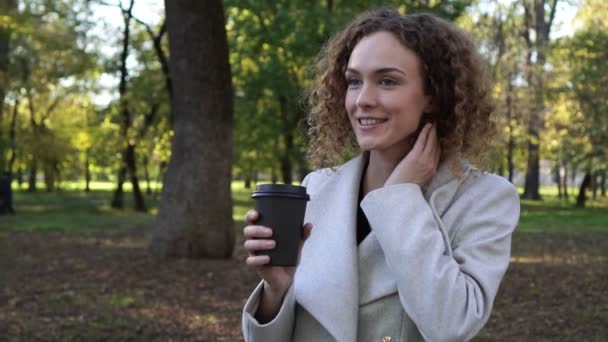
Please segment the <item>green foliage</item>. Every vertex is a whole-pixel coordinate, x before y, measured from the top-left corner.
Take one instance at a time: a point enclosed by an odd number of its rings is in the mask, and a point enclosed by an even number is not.
[[[235,139],[235,158],[236,170],[247,178],[257,171],[278,168],[278,159],[287,158],[300,168],[305,168],[304,158],[307,142],[305,135],[306,126],[304,120],[306,113],[305,105],[300,100],[304,91],[310,84],[313,76],[310,71],[316,55],[330,35],[365,10],[381,6],[392,6],[404,12],[431,11],[449,18],[458,17],[471,1],[432,1],[425,4],[417,1],[334,1],[330,3],[325,1],[258,1],[233,0],[225,2],[227,15],[227,32],[231,50],[230,60],[232,68],[235,93],[235,112],[236,116]]]
[[[601,157],[604,161],[608,151],[608,118],[606,114],[608,110],[608,90],[605,85],[608,80],[608,67],[605,62],[608,49],[608,35],[604,29],[589,28],[589,29],[577,32],[570,42],[569,47],[570,64],[572,69],[572,78],[569,84],[577,101],[584,118],[584,128],[592,146],[592,155]]]

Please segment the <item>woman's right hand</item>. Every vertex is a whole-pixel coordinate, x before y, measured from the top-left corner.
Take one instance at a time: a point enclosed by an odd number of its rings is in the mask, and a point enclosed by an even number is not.
[[[243,230],[245,239],[244,246],[249,254],[246,261],[248,265],[255,267],[257,272],[264,281],[264,285],[262,297],[256,316],[257,320],[270,321],[274,317],[280,308],[284,296],[293,280],[297,266],[286,267],[284,266],[269,266],[270,257],[266,255],[256,255],[256,252],[274,249],[276,242],[272,238],[272,228],[261,226],[255,224],[259,217],[258,211],[253,210],[249,210],[245,217],[247,225]],[[298,254],[298,261],[304,243],[311,233],[312,228],[312,224],[308,223],[303,226],[302,237]]]

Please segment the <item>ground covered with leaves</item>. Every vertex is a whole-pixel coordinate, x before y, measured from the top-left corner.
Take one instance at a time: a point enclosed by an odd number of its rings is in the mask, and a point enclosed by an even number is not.
[[[146,250],[147,227],[127,231],[93,232],[85,234],[58,232],[0,232],[0,340],[21,341],[242,341],[240,325],[241,309],[249,293],[257,282],[257,275],[244,265],[244,251],[238,247],[233,260],[181,260],[159,261],[149,256]],[[608,340],[608,233],[516,233],[513,245],[513,260],[499,292],[492,317],[477,339],[481,341],[546,340]]]

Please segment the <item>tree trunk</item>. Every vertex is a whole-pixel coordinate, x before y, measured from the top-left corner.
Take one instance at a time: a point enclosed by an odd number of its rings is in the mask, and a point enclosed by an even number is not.
[[[293,154],[294,141],[293,130],[289,116],[290,112],[289,103],[285,96],[280,96],[279,99],[282,128],[282,134],[284,146],[283,152],[280,158],[281,170],[282,177],[285,184],[292,184],[292,162],[291,158]]]
[[[46,190],[47,192],[51,192],[54,191],[55,179],[55,175],[51,161],[44,163],[43,168],[43,173]]]
[[[159,210],[149,248],[151,253],[161,258],[174,257],[199,258],[203,257],[228,258],[232,256],[235,240],[235,231],[232,216],[231,182],[232,150],[233,95],[224,15],[223,2],[219,0],[200,1],[166,0],[165,4],[170,51],[170,64],[174,95],[172,106],[175,133],[172,143],[172,152],[159,205]]]
[[[272,166],[271,171],[271,181],[274,185],[275,184],[278,182],[278,177],[276,173],[276,170],[274,166]]]
[[[111,207],[117,209],[124,209],[124,193],[123,186],[126,176],[127,171],[126,166],[123,165],[120,169],[118,173],[117,186],[114,192],[113,197],[111,204]]]
[[[576,207],[583,208],[585,207],[586,197],[586,191],[590,184],[591,179],[591,175],[588,171],[585,175],[580,187],[576,202]]]
[[[90,192],[90,184],[91,178],[90,165],[89,156],[90,152],[88,148],[85,152],[85,192]]]
[[[606,190],[605,186],[606,180],[606,170],[602,170],[601,172],[600,187],[601,191],[601,195],[602,197],[606,197]]]
[[[9,159],[8,166],[7,168],[8,172],[12,174],[13,170],[14,163],[16,159],[16,128],[18,112],[18,108],[20,103],[19,99],[17,99],[14,104],[13,113],[11,120],[9,135],[9,145],[11,149],[11,155]]]
[[[252,182],[251,175],[248,173],[245,174],[244,183],[244,188],[247,189],[251,189],[251,184]]]
[[[597,172],[594,172],[592,173],[591,182],[592,198],[594,200],[596,200],[597,196],[598,185],[597,178],[598,177]]]
[[[140,189],[137,174],[136,164],[135,149],[135,145],[129,144],[126,151],[125,156],[125,161],[131,182],[134,201],[134,210],[141,212],[148,212],[145,204],[144,198]]]
[[[149,173],[149,160],[147,156],[144,156],[143,165],[144,163],[144,175],[146,183],[146,188],[147,186],[146,193],[147,195],[151,195],[152,193],[151,185],[151,181]]]
[[[28,192],[36,192],[37,188],[36,187],[37,164],[37,161],[35,156],[34,156],[31,162],[30,171],[28,179]]]
[[[564,196],[567,201],[569,197],[568,190],[568,168],[566,162],[564,165],[563,188],[564,190]]]
[[[23,178],[23,171],[22,167],[18,167],[17,172],[17,183],[19,188],[21,188],[24,181]]]
[[[10,49],[10,41],[12,32],[10,25],[6,25],[0,22],[0,127],[2,127],[3,116],[4,112],[4,102],[7,89],[5,88],[8,84],[9,57]],[[16,0],[0,0],[0,13],[11,16],[12,12],[17,10],[17,4]],[[2,130],[0,130],[0,173],[6,170],[10,172],[10,168],[5,165],[5,148],[4,139],[2,136]]]
[[[508,178],[509,182],[513,183],[514,169],[514,164],[513,157],[515,146],[513,134],[512,119],[512,83],[511,76],[509,75],[508,85],[507,104],[508,135],[507,155],[508,171]]]
[[[562,184],[560,170],[560,161],[556,162],[554,169],[554,180],[557,184],[558,190],[558,198],[561,199],[562,197]]]
[[[548,0],[536,0],[531,3],[523,1],[525,13],[524,20],[526,28],[525,37],[529,50],[527,63],[529,75],[528,79],[534,90],[534,106],[528,124],[528,159],[523,198],[538,200],[542,199],[539,192],[540,164],[539,146],[540,140],[539,133],[543,126],[543,113],[545,109],[544,98],[545,94],[544,79],[546,56],[546,50],[548,45],[550,32],[557,8],[557,0],[550,4],[549,19],[546,18],[545,6]],[[532,44],[531,37],[531,28],[534,32],[534,44]],[[532,60],[533,56],[535,51],[535,61]]]

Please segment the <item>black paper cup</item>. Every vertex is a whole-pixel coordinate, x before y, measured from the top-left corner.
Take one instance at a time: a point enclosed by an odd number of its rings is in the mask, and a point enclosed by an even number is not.
[[[302,230],[307,201],[309,200],[309,196],[306,192],[306,187],[298,186],[279,184],[263,184],[258,186],[251,196],[255,201],[255,209],[259,213],[259,217],[255,224],[271,228],[273,231],[272,239],[276,241],[275,249],[256,252],[256,255],[267,255],[271,258],[269,265],[274,266],[296,266],[298,256],[299,246],[302,236]]]

